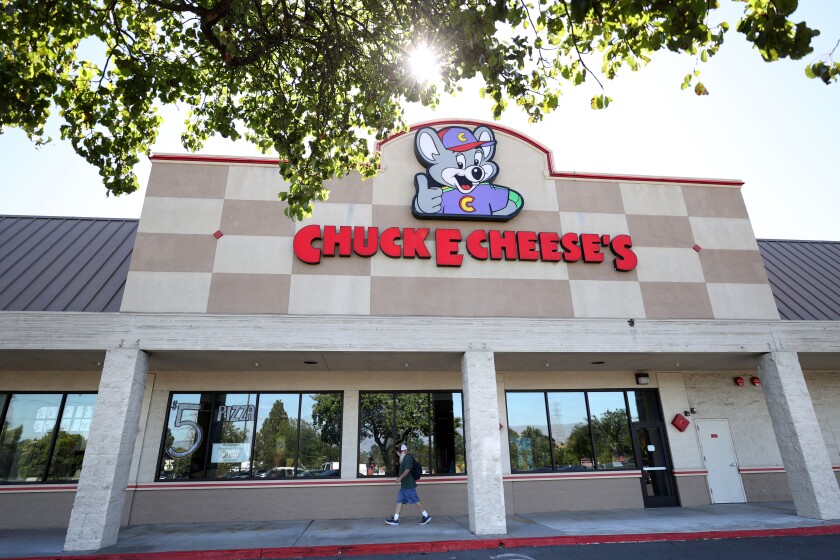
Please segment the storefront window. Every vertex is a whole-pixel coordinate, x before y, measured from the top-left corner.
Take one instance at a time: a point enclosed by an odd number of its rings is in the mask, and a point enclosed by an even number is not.
[[[0,395],[0,418],[2,422],[0,430],[0,481],[12,483],[54,481],[77,481],[79,476],[96,400],[96,394],[8,394]]]
[[[172,395],[159,470],[159,480],[262,478],[282,478],[339,476],[342,397],[340,393],[303,394],[299,393],[178,393]]]
[[[595,469],[637,469],[630,429],[630,417],[634,421],[661,422],[656,391],[541,391],[537,392],[510,392],[506,394],[507,403],[511,472],[581,471]]]
[[[507,403],[508,409],[509,442],[512,471],[552,471],[551,449],[546,412],[546,396],[544,392],[534,393],[518,393],[508,393]]]
[[[69,394],[66,398],[59,425],[59,431],[50,463],[48,477],[49,481],[78,481],[89,436],[93,413],[97,398],[97,394]]]
[[[466,472],[464,444],[462,401],[460,393],[448,392],[418,393],[414,392],[395,393],[361,393],[360,398],[359,476],[397,476],[397,446],[405,443],[414,457],[420,461],[426,474],[457,474]]]
[[[586,398],[583,392],[551,392],[547,394],[550,425],[556,471],[579,471],[594,469],[594,458],[590,428],[587,418]]]
[[[598,469],[613,469],[636,468],[635,463],[627,409],[624,392],[590,392],[588,395],[591,421],[590,425],[595,445],[595,452]]]

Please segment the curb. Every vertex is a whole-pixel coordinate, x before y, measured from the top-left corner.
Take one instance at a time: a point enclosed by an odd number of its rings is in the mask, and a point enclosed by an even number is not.
[[[454,551],[530,547],[562,546],[619,543],[703,540],[743,538],[801,536],[840,534],[840,525],[775,529],[666,533],[591,535],[537,537],[442,541],[319,546],[195,551],[62,555],[8,558],[4,560],[66,560],[70,558],[82,558],[86,560],[235,560],[280,559],[420,553],[424,554]]]

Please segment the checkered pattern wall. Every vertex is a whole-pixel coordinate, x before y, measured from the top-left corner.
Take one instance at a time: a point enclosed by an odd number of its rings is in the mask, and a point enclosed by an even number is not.
[[[423,171],[413,153],[413,132],[394,139],[382,146],[382,168],[376,178],[364,182],[355,174],[330,184],[330,200],[317,203],[312,218],[296,224],[283,215],[284,204],[276,199],[283,186],[273,164],[196,161],[154,161],[123,301],[122,311],[263,314],[417,316],[492,316],[684,319],[778,319],[778,315],[739,187],[619,178],[597,180],[552,174],[545,153],[519,136],[498,131],[496,161],[501,171],[494,182],[516,189],[526,199],[523,211],[508,223],[417,220],[411,213],[415,174]],[[639,266],[627,273],[613,270],[609,250],[604,263],[565,262],[481,261],[466,256],[460,268],[437,267],[434,259],[393,259],[379,253],[371,257],[326,257],[317,265],[304,264],[293,255],[294,232],[306,225],[431,228],[427,244],[434,257],[434,229],[459,228],[464,236],[477,229],[631,235]]]

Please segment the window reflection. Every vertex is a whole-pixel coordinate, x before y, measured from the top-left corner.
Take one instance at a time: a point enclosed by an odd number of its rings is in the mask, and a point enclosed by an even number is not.
[[[0,433],[0,481],[17,482],[32,482],[43,481],[48,458],[58,418],[62,398],[62,394],[12,394]]]
[[[229,394],[219,393],[216,397],[211,417],[210,444],[210,457],[207,467],[207,478],[248,478],[250,474],[252,440],[256,413],[256,394]]]
[[[78,481],[89,436],[93,413],[97,398],[97,394],[69,394],[66,398],[59,425],[59,431],[50,462],[48,480],[55,480]]]
[[[300,429],[299,436],[300,446],[297,476],[334,477],[340,476],[342,394],[337,393],[327,394],[302,394],[301,401]]]
[[[257,417],[257,433],[254,454],[254,476],[261,478],[292,478],[296,476],[295,467],[295,460],[297,452],[297,433],[300,399],[298,394],[262,394],[259,400],[259,409]]]
[[[612,469],[635,468],[635,462],[624,395],[623,392],[588,392],[590,413],[590,424],[595,445],[595,454],[598,469]]]
[[[594,468],[594,456],[592,452],[592,443],[589,425],[587,419],[586,400],[583,392],[565,392],[561,393],[552,392],[548,394],[548,404],[551,432],[554,445],[555,471],[582,471]]]
[[[546,408],[545,393],[518,393],[508,393],[507,398],[509,437],[509,442],[512,471],[539,471],[552,470],[551,448],[549,443],[548,426],[546,419]]]

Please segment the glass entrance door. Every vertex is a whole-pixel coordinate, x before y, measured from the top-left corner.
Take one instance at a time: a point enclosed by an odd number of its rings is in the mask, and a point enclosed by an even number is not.
[[[641,483],[645,507],[665,507],[678,505],[672,468],[665,444],[665,426],[660,423],[646,423],[634,422],[630,426],[638,464],[642,471]]]

